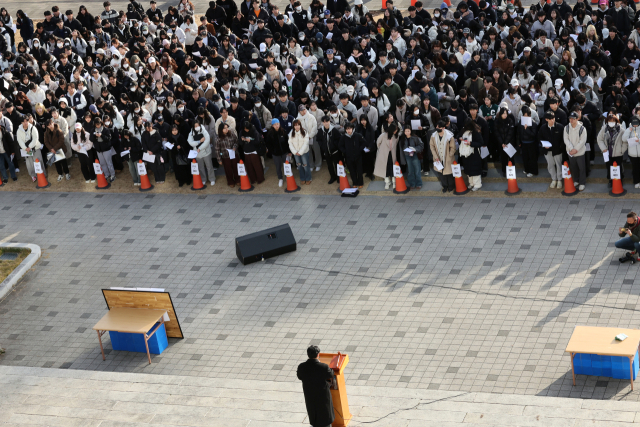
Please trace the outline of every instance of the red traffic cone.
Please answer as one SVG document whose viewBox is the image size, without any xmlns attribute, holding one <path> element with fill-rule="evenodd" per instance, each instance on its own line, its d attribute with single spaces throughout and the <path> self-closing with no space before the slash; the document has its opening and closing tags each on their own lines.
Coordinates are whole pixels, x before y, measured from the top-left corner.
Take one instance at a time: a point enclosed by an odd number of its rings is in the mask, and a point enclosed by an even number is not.
<svg viewBox="0 0 640 427">
<path fill-rule="evenodd" d="M 400 167 L 399 162 L 396 161 L 394 167 L 393 166 L 394 171 L 395 183 L 395 187 L 392 192 L 395 194 L 407 194 L 410 190 L 406 185 L 405 180 L 402 174 Z"/>
<path fill-rule="evenodd" d="M 95 188 L 98 190 L 102 190 L 110 188 L 111 184 L 107 181 L 102 170 L 98 159 L 96 159 L 94 165 L 93 165 L 98 185 Z"/>
<path fill-rule="evenodd" d="M 144 192 L 152 190 L 154 187 L 150 182 L 146 169 L 146 167 L 143 161 L 141 160 L 140 159 L 138 165 L 137 163 L 138 173 L 140 177 L 140 191 Z"/>
<path fill-rule="evenodd" d="M 621 174 L 620 167 L 618 167 L 617 162 L 614 161 L 612 168 L 610 172 L 610 176 L 612 177 L 612 188 L 610 192 L 609 191 L 610 196 L 616 197 L 620 197 L 626 195 L 627 191 L 623 189 L 621 178 L 620 180 Z M 618 178 L 613 179 L 613 172 L 614 172 L 613 168 L 617 168 L 617 174 Z"/>
<path fill-rule="evenodd" d="M 42 166 L 38 159 L 35 159 L 34 166 L 37 176 L 37 184 L 36 188 L 39 189 L 47 188 L 51 186 L 44 174 L 44 169 L 43 171 Z"/>
<path fill-rule="evenodd" d="M 453 193 L 456 195 L 462 195 L 466 194 L 470 191 L 466 185 L 462 176 L 460 167 L 455 160 L 452 165 L 452 172 L 454 176 L 456 188 Z"/>
<path fill-rule="evenodd" d="M 337 166 L 338 171 L 340 187 L 338 191 L 342 193 L 344 189 L 346 189 L 351 188 L 349 184 L 348 178 L 346 177 L 346 173 L 344 169 L 343 162 L 339 161 L 338 168 Z"/>
<path fill-rule="evenodd" d="M 285 163 L 285 167 L 284 167 L 287 180 L 287 187 L 285 190 L 286 193 L 290 193 L 299 191 L 301 188 L 298 186 L 292 173 L 289 161 L 287 160 Z"/>
<path fill-rule="evenodd" d="M 238 190 L 241 192 L 249 192 L 254 190 L 254 188 L 251 184 L 248 176 L 247 175 L 246 169 L 242 160 L 240 160 L 237 166 L 238 168 L 238 174 L 240 177 L 241 184 L 241 188 Z"/>
<path fill-rule="evenodd" d="M 563 165 L 565 170 L 566 167 L 567 177 L 564 178 L 564 190 L 562 191 L 562 195 L 567 196 L 572 196 L 578 193 L 578 191 L 575 187 L 574 183 L 568 164 L 569 163 L 565 161 Z"/>
<path fill-rule="evenodd" d="M 199 172 L 198 165 L 196 159 L 193 159 L 191 165 L 191 171 L 193 180 L 193 184 L 191 188 L 192 190 L 196 191 L 205 189 L 206 187 L 203 183 Z"/>
<path fill-rule="evenodd" d="M 507 175 L 508 187 L 504 194 L 508 195 L 515 195 L 521 193 L 522 190 L 518 187 L 517 183 L 515 167 L 510 160 L 506 169 Z"/>
</svg>

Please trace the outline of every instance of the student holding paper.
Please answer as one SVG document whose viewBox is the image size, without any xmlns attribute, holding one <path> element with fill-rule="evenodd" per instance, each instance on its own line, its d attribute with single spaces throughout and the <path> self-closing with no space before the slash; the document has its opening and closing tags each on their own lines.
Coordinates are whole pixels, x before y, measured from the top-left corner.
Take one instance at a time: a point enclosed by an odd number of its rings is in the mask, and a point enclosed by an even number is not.
<svg viewBox="0 0 640 427">
<path fill-rule="evenodd" d="M 481 156 L 481 147 L 485 144 L 481 132 L 481 127 L 469 117 L 461 131 L 462 135 L 459 146 L 459 157 L 461 164 L 464 168 L 464 172 L 469 176 L 469 186 L 472 191 L 477 191 L 483 186 L 481 181 L 483 170 L 482 168 L 483 164 Z"/>
<path fill-rule="evenodd" d="M 82 173 L 87 183 L 94 183 L 96 178 L 94 169 L 92 164 L 95 158 L 95 151 L 93 148 L 93 144 L 90 140 L 90 134 L 83 129 L 82 124 L 78 122 L 74 125 L 75 131 L 71 137 L 71 148 L 77 153 L 81 168 Z"/>
<path fill-rule="evenodd" d="M 130 173 L 132 177 L 134 186 L 140 186 L 140 179 L 137 168 L 137 163 L 142 159 L 143 151 L 140 139 L 133 135 L 131 131 L 125 130 L 123 133 L 123 137 L 122 141 L 123 151 L 129 151 L 129 154 L 124 156 L 129 158 L 127 161 Z"/>
<path fill-rule="evenodd" d="M 452 192 L 455 188 L 455 180 L 452 174 L 451 166 L 455 158 L 456 148 L 453 133 L 445 129 L 446 125 L 444 121 L 440 120 L 436 126 L 436 130 L 432 135 L 430 139 L 430 148 L 434 162 L 442 165 L 442 169 L 437 169 L 434 164 L 434 168 L 436 175 L 440 181 L 443 193 Z"/>
<path fill-rule="evenodd" d="M 634 116 L 631 120 L 630 127 L 624 131 L 622 138 L 623 141 L 628 144 L 628 153 L 632 166 L 632 170 L 634 186 L 636 188 L 640 188 L 640 118 Z"/>
<path fill-rule="evenodd" d="M 383 131 L 376 141 L 376 144 L 378 148 L 376 157 L 374 173 L 377 176 L 385 179 L 385 189 L 388 190 L 392 184 L 395 190 L 395 178 L 393 172 L 393 166 L 396 162 L 396 158 L 398 139 L 398 129 L 397 124 L 393 123 L 388 127 L 386 132 Z"/>
<path fill-rule="evenodd" d="M 603 153 L 608 153 L 609 159 L 606 163 L 607 177 L 609 180 L 608 186 L 612 188 L 612 181 L 610 177 L 610 168 L 615 161 L 621 168 L 621 178 L 624 178 L 623 166 L 623 154 L 627 151 L 628 141 L 622 137 L 626 129 L 625 125 L 621 123 L 615 113 L 615 110 L 611 110 L 607 116 L 605 125 L 601 129 L 597 137 L 597 142 L 600 149 Z M 635 121 L 638 118 L 634 117 Z"/>
<path fill-rule="evenodd" d="M 156 184 L 163 184 L 165 179 L 165 173 L 164 166 L 161 162 L 162 156 L 161 156 L 163 148 L 162 143 L 162 139 L 158 131 L 154 129 L 151 122 L 145 122 L 145 130 L 142 134 L 141 141 L 143 149 L 147 154 L 155 156 L 153 163 L 147 162 L 147 168 L 151 168 L 153 171 Z"/>
<path fill-rule="evenodd" d="M 495 120 L 495 130 L 494 134 L 496 143 L 500 148 L 500 157 L 502 165 L 502 175 L 506 178 L 506 169 L 509 161 L 515 162 L 514 158 L 515 154 L 514 152 L 511 156 L 504 150 L 510 145 L 514 148 L 516 137 L 515 119 L 512 114 L 511 115 L 506 107 L 501 107 Z"/>
<path fill-rule="evenodd" d="M 403 134 L 400 138 L 398 143 L 400 147 L 400 163 L 407 165 L 406 181 L 408 186 L 412 189 L 422 189 L 422 182 L 420 173 L 421 169 L 421 161 L 419 156 L 421 156 L 424 149 L 424 144 L 421 138 L 416 136 L 412 136 L 412 132 L 410 128 L 404 128 Z"/>
<path fill-rule="evenodd" d="M 213 168 L 211 147 L 210 146 L 210 136 L 209 134 L 198 118 L 194 123 L 193 127 L 188 136 L 187 141 L 191 149 L 197 151 L 196 161 L 198 165 L 198 171 L 204 184 L 208 179 L 213 187 L 215 184 L 215 169 Z"/>
<path fill-rule="evenodd" d="M 571 171 L 572 178 L 579 191 L 584 191 L 586 183 L 586 174 L 585 157 L 587 136 L 587 132 L 583 125 L 578 120 L 578 115 L 573 111 L 568 118 L 570 122 L 564 129 L 563 136 L 567 152 L 569 156 L 569 164 Z"/>
<path fill-rule="evenodd" d="M 520 142 L 524 166 L 524 172 L 527 177 L 533 177 L 534 175 L 538 176 L 538 156 L 537 131 L 537 126 L 531 121 L 531 109 L 527 106 L 523 106 L 521 122 L 518 126 L 518 138 Z"/>
<path fill-rule="evenodd" d="M 216 153 L 218 157 L 218 161 L 223 165 L 227 181 L 229 187 L 234 188 L 240 181 L 237 170 L 238 156 L 238 139 L 234 129 L 231 129 L 227 123 L 221 122 L 218 127 L 218 138 L 215 145 Z M 233 158 L 231 158 L 230 151 L 233 153 Z"/>
<path fill-rule="evenodd" d="M 48 151 L 54 155 L 60 150 L 64 151 L 65 147 L 64 140 L 64 133 L 59 129 L 58 124 L 53 121 L 53 119 L 49 119 L 46 124 L 44 139 L 45 145 Z M 65 174 L 67 181 L 71 179 L 67 162 L 66 157 L 54 163 L 59 176 L 58 177 L 58 181 L 63 180 L 63 173 Z"/>
<path fill-rule="evenodd" d="M 95 128 L 90 137 L 91 142 L 96 150 L 97 156 L 106 179 L 112 183 L 115 179 L 115 172 L 112 160 L 112 136 L 110 131 L 104 127 L 100 118 L 96 118 L 94 122 Z"/>
</svg>

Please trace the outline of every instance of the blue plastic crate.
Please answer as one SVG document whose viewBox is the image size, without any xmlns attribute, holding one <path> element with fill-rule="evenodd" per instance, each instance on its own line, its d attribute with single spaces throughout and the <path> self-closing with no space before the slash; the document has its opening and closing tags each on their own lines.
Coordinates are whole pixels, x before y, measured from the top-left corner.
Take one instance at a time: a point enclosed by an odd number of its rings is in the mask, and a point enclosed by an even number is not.
<svg viewBox="0 0 640 427">
<path fill-rule="evenodd" d="M 112 346 L 114 350 L 146 353 L 146 348 L 144 338 L 142 334 L 116 332 L 110 331 L 110 335 Z M 165 326 L 163 323 L 148 341 L 149 351 L 152 354 L 160 354 L 168 347 L 168 343 Z M 157 323 L 150 329 L 149 333 L 159 324 Z"/>
<path fill-rule="evenodd" d="M 629 360 L 627 357 L 611 356 L 603 356 L 592 354 L 577 354 L 574 358 L 574 370 L 575 374 L 610 377 L 618 379 L 629 379 L 630 375 L 629 368 Z M 640 367 L 639 353 L 637 351 L 632 364 L 633 374 L 633 379 L 636 380 Z"/>
</svg>

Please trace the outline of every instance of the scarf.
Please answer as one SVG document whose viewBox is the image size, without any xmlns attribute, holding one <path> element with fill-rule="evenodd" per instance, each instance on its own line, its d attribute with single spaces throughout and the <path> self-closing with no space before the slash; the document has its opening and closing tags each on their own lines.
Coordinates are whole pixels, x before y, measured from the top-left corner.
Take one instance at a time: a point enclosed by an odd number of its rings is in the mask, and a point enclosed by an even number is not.
<svg viewBox="0 0 640 427">
<path fill-rule="evenodd" d="M 460 156 L 467 158 L 468 157 L 474 152 L 474 148 L 469 145 L 467 145 L 463 143 L 461 143 L 459 147 L 459 152 Z M 472 132 L 466 130 L 462 136 L 463 140 L 467 139 L 470 143 L 472 140 Z"/>
<path fill-rule="evenodd" d="M 617 122 L 615 127 L 611 127 L 607 125 L 609 124 L 605 124 L 606 128 L 606 131 L 609 136 L 608 148 L 610 157 L 613 157 L 613 147 L 618 134 L 620 133 L 620 126 Z"/>
<path fill-rule="evenodd" d="M 271 71 L 268 69 L 266 70 L 267 74 L 271 77 L 272 80 L 278 79 L 279 80 L 280 75 L 280 71 L 276 68 L 275 67 L 273 71 Z"/>
<path fill-rule="evenodd" d="M 445 165 L 446 142 L 447 138 L 447 132 L 446 129 L 443 133 L 443 137 L 441 139 L 437 131 L 433 134 L 435 138 L 436 147 L 438 155 L 438 157 L 443 165 L 444 167 Z"/>
</svg>

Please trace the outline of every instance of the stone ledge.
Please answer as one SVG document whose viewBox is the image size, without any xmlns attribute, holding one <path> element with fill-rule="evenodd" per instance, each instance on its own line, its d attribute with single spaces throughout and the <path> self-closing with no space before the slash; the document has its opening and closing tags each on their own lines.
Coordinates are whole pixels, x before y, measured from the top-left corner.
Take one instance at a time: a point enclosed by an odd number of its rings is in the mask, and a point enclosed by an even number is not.
<svg viewBox="0 0 640 427">
<path fill-rule="evenodd" d="M 30 249 L 31 252 L 11 274 L 0 284 L 0 300 L 6 296 L 11 291 L 13 287 L 26 273 L 37 261 L 41 256 L 41 250 L 39 246 L 34 244 L 12 243 L 0 243 L 0 247 L 11 248 L 21 248 Z"/>
</svg>

